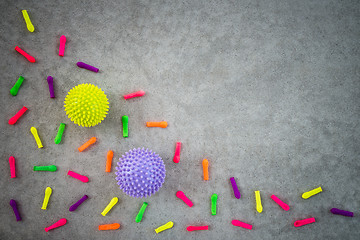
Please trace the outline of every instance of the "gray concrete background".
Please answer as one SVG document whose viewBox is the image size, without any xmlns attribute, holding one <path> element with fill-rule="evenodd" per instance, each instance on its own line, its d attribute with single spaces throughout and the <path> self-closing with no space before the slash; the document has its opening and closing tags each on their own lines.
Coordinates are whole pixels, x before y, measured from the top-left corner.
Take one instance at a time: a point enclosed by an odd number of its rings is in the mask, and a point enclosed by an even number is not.
<svg viewBox="0 0 360 240">
<path fill-rule="evenodd" d="M 358 239 L 360 233 L 359 128 L 360 70 L 359 66 L 360 6 L 358 1 L 151 1 L 18 1 L 2 0 L 0 34 L 1 106 L 0 111 L 1 119 L 0 216 L 0 239 L 235 239 Z M 161 155 L 166 165 L 167 175 L 163 188 L 155 195 L 146 200 L 149 204 L 142 222 L 135 224 L 135 217 L 144 200 L 127 197 L 117 186 L 114 173 L 104 173 L 107 150 L 115 151 L 113 166 L 122 154 L 133 147 L 149 147 Z M 74 86 L 86 82 L 96 84 L 104 90 L 110 101 L 109 115 L 101 125 L 91 128 L 81 128 L 70 122 L 64 113 L 63 102 L 67 92 Z M 30 109 L 16 125 L 10 126 L 6 121 L 24 105 Z M 126 114 L 130 119 L 130 138 L 122 138 L 120 117 Z M 17 223 L 8 202 L 12 197 L 18 201 L 23 221 Z M 182 190 L 194 201 L 194 208 L 189 208 L 174 196 L 177 190 Z M 17 44 L 38 59 L 35 64 L 29 63 L 13 49 Z M 269 198 L 273 193 L 290 204 L 291 210 L 285 213 Z M 32 172 L 33 165 L 58 165 L 58 171 L 54 173 Z M 84 184 L 65 175 L 69 169 L 88 176 L 91 182 Z M 46 233 L 43 228 L 64 217 L 68 219 L 67 225 L 59 229 Z M 17 96 L 13 97 L 8 93 L 20 74 L 26 79 Z M 62 144 L 56 146 L 53 141 L 61 121 L 67 124 Z M 347 218 L 329 213 L 331 207 L 355 211 L 355 218 Z M 210 181 L 203 182 L 201 162 L 204 157 L 210 160 Z M 121 230 L 102 232 L 97 230 L 98 224 L 120 222 Z M 79 146 L 93 136 L 98 138 L 97 144 L 81 154 L 76 150 Z M 233 196 L 229 179 L 232 175 L 236 178 L 242 194 L 240 201 Z M 254 190 L 261 190 L 264 211 L 260 214 L 255 211 Z M 64 59 L 57 55 L 59 37 L 64 34 L 68 38 Z M 293 221 L 315 216 L 317 223 L 299 228 L 293 227 Z M 28 32 L 21 13 L 26 8 L 36 29 L 34 33 Z M 214 192 L 219 195 L 217 216 L 211 216 L 209 199 Z M 67 208 L 85 194 L 91 198 L 76 211 L 70 213 Z M 169 121 L 168 129 L 145 128 L 145 121 Z M 121 200 L 105 218 L 100 213 L 115 195 Z M 301 199 L 301 194 L 318 186 L 324 187 L 322 193 L 307 200 Z M 238 219 L 255 225 L 252 231 L 231 226 L 231 219 Z M 47 185 L 54 189 L 47 210 L 40 210 Z M 30 126 L 36 126 L 45 148 L 39 150 L 30 132 Z M 122 95 L 141 89 L 147 92 L 145 97 L 124 101 Z M 98 74 L 75 67 L 78 60 L 101 68 Z M 176 141 L 183 142 L 180 163 L 176 165 L 172 161 Z M 10 179 L 8 159 L 12 154 L 16 159 L 17 179 Z M 49 74 L 54 77 L 56 98 L 50 100 L 46 78 Z M 171 220 L 175 222 L 174 228 L 156 235 L 153 229 Z M 186 226 L 208 223 L 210 231 L 186 232 Z"/>
</svg>

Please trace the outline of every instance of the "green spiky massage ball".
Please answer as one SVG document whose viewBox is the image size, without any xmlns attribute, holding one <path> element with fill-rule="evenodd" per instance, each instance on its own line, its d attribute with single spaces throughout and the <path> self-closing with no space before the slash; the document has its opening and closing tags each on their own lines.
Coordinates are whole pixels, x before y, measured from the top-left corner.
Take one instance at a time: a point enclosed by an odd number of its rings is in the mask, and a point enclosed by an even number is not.
<svg viewBox="0 0 360 240">
<path fill-rule="evenodd" d="M 109 103 L 107 97 L 103 91 L 95 85 L 91 84 L 81 84 L 76 86 L 70 90 L 65 98 L 64 104 L 66 114 L 70 119 L 72 121 L 80 126 L 85 127 L 91 127 L 99 124 L 105 118 L 109 108 Z"/>
</svg>

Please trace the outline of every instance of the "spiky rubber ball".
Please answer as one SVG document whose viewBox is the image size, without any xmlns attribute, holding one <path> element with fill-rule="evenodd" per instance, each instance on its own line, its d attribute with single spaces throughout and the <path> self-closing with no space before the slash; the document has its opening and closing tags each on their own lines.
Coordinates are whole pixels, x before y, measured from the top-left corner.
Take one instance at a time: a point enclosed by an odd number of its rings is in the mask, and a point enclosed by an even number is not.
<svg viewBox="0 0 360 240">
<path fill-rule="evenodd" d="M 139 149 L 134 149 L 127 152 L 120 158 L 116 168 L 117 172 L 116 172 L 118 184 L 123 191 L 125 193 L 130 196 L 138 198 L 146 197 L 150 196 L 159 190 L 164 182 L 165 178 L 165 172 L 166 172 L 164 163 L 160 156 L 151 150 L 138 148 Z"/>
<path fill-rule="evenodd" d="M 71 89 L 65 99 L 64 103 L 65 111 L 70 120 L 82 127 L 91 127 L 97 125 L 102 122 L 106 116 L 109 108 L 109 103 L 107 97 L 103 91 L 95 85 L 91 84 L 80 84 Z"/>
</svg>

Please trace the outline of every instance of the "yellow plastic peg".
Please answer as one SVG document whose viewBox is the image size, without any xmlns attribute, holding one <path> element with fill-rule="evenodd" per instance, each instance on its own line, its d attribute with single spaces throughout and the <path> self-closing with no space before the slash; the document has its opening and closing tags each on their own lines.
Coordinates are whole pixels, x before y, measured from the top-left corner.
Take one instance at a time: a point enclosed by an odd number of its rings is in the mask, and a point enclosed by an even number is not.
<svg viewBox="0 0 360 240">
<path fill-rule="evenodd" d="M 38 134 L 37 129 L 35 127 L 31 127 L 31 128 L 30 130 L 33 135 L 38 146 L 38 148 L 43 148 L 43 146 Z"/>
<path fill-rule="evenodd" d="M 316 188 L 310 191 L 303 193 L 302 196 L 303 199 L 307 199 L 314 195 L 318 194 L 318 193 L 322 192 L 322 188 L 321 187 L 317 187 L 319 188 Z"/>
<path fill-rule="evenodd" d="M 45 194 L 42 207 L 41 209 L 44 210 L 46 210 L 50 197 L 52 193 L 52 189 L 49 187 L 47 187 L 45 191 Z"/>
<path fill-rule="evenodd" d="M 174 224 L 172 221 L 169 221 L 169 222 L 155 229 L 155 232 L 158 233 L 159 233 L 165 230 L 172 228 Z"/>
<path fill-rule="evenodd" d="M 260 213 L 264 210 L 263 209 L 261 201 L 260 191 L 255 191 L 256 204 L 256 208 L 259 213 Z"/>
<path fill-rule="evenodd" d="M 104 216 L 109 212 L 118 201 L 118 198 L 116 197 L 114 197 L 106 207 L 101 214 Z"/>
<path fill-rule="evenodd" d="M 34 32 L 35 29 L 31 21 L 27 12 L 27 10 L 22 10 L 22 13 L 27 26 L 27 28 L 30 32 Z"/>
</svg>

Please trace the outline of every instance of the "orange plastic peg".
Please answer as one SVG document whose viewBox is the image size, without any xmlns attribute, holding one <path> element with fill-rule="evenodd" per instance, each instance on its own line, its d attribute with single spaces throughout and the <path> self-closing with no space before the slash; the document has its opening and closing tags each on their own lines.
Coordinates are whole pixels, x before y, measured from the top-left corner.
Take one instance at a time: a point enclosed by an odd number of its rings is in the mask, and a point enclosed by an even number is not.
<svg viewBox="0 0 360 240">
<path fill-rule="evenodd" d="M 204 180 L 209 180 L 209 174 L 208 169 L 209 163 L 207 159 L 205 159 L 202 161 L 203 169 Z"/>
<path fill-rule="evenodd" d="M 90 140 L 85 143 L 80 147 L 78 148 L 79 152 L 82 152 L 83 151 L 91 145 L 95 143 L 96 141 L 96 137 L 92 137 Z"/>
<path fill-rule="evenodd" d="M 157 127 L 166 128 L 168 124 L 166 121 L 163 121 L 159 122 L 147 122 L 146 125 L 148 127 Z"/>
<path fill-rule="evenodd" d="M 109 150 L 107 154 L 106 168 L 106 172 L 110 172 L 111 170 L 113 155 L 113 151 Z"/>
</svg>

